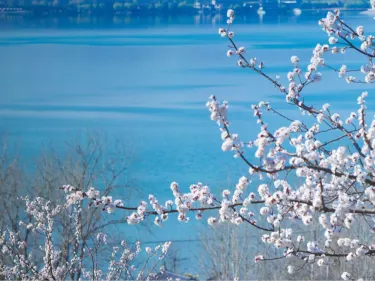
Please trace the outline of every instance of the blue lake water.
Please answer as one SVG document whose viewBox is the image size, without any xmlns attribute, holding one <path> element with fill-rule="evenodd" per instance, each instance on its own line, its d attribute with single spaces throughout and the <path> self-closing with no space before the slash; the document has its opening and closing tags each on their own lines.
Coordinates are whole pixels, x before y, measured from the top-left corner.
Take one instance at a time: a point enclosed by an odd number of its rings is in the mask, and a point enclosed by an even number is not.
<svg viewBox="0 0 375 281">
<path fill-rule="evenodd" d="M 227 41 L 219 37 L 217 29 L 225 26 L 223 17 L 197 17 L 175 18 L 116 18 L 105 21 L 91 19 L 71 20 L 51 19 L 35 20 L 18 18 L 0 19 L 0 131 L 6 133 L 11 144 L 19 148 L 22 159 L 31 165 L 44 143 L 49 142 L 62 151 L 65 141 L 71 140 L 86 129 L 99 132 L 107 139 L 117 139 L 126 144 L 133 158 L 129 171 L 130 176 L 141 191 L 145 200 L 150 192 L 162 200 L 169 199 L 170 193 L 169 185 L 173 181 L 180 182 L 181 188 L 187 190 L 190 184 L 200 181 L 207 183 L 215 190 L 223 188 L 233 188 L 239 176 L 247 173 L 247 167 L 231 154 L 221 152 L 221 141 L 216 124 L 209 119 L 209 114 L 205 106 L 208 96 L 213 94 L 230 102 L 232 127 L 245 141 L 254 138 L 257 128 L 250 109 L 251 104 L 263 100 L 271 101 L 274 108 L 282 109 L 293 118 L 301 118 L 300 114 L 284 103 L 284 98 L 266 81 L 246 70 L 239 69 L 234 58 L 226 58 Z M 292 69 L 290 58 L 294 54 L 300 57 L 303 68 L 307 66 L 315 43 L 326 43 L 328 37 L 316 23 L 324 14 L 304 14 L 300 16 L 286 15 L 267 15 L 263 18 L 253 15 L 239 18 L 233 27 L 239 44 L 247 47 L 247 55 L 264 61 L 267 72 L 274 76 L 281 75 L 285 81 L 286 73 Z M 348 85 L 334 74 L 324 71 L 323 81 L 306 89 L 305 100 L 318 106 L 326 102 L 334 104 L 337 111 L 344 113 L 356 110 L 356 97 L 364 90 L 370 90 L 369 102 L 375 101 L 370 88 L 363 85 Z M 168 240 L 194 240 L 197 223 L 184 224 L 171 217 L 163 228 L 152 227 L 153 234 L 127 227 L 126 233 L 147 241 Z M 374 18 L 358 13 L 345 13 L 346 23 L 363 24 L 366 31 L 375 33 Z M 348 66 L 357 64 L 359 58 L 349 53 L 342 55 L 326 57 L 330 65 L 339 66 L 343 60 Z M 280 121 L 274 117 L 269 119 L 270 125 L 278 126 Z M 190 243 L 181 243 L 182 248 L 186 250 Z"/>
</svg>

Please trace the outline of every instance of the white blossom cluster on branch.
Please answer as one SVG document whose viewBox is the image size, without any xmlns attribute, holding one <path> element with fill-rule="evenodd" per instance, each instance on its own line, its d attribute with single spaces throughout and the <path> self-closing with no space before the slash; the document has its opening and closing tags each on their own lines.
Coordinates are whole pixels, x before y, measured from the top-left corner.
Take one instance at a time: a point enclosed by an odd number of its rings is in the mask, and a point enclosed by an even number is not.
<svg viewBox="0 0 375 281">
<path fill-rule="evenodd" d="M 204 213 L 208 213 L 207 223 L 213 227 L 223 223 L 238 225 L 245 223 L 262 231 L 261 238 L 263 242 L 281 250 L 283 255 L 279 257 L 266 257 L 260 254 L 254 258 L 255 262 L 295 257 L 307 264 L 316 264 L 320 266 L 330 266 L 333 260 L 342 259 L 348 262 L 365 257 L 375 257 L 375 244 L 370 244 L 353 237 L 348 237 L 349 230 L 361 220 L 368 224 L 368 235 L 373 237 L 375 228 L 375 119 L 367 119 L 367 92 L 358 93 L 357 104 L 348 116 L 341 116 L 330 104 L 310 105 L 303 96 L 304 90 L 310 84 L 324 81 L 320 69 L 326 68 L 335 72 L 349 83 L 359 83 L 370 84 L 375 82 L 375 66 L 373 62 L 375 55 L 374 36 L 366 34 L 364 26 L 353 28 L 343 21 L 338 10 L 329 13 L 318 23 L 328 35 L 328 44 L 316 44 L 310 59 L 302 68 L 303 59 L 291 55 L 291 69 L 285 76 L 285 85 L 280 76 L 274 78 L 265 72 L 265 63 L 254 57 L 247 57 L 247 48 L 237 46 L 234 40 L 235 34 L 231 29 L 234 18 L 234 10 L 228 10 L 227 27 L 218 29 L 219 35 L 229 41 L 228 57 L 236 57 L 238 66 L 256 73 L 274 85 L 276 91 L 285 96 L 286 103 L 295 107 L 301 114 L 301 120 L 294 120 L 272 107 L 269 102 L 262 101 L 251 107 L 260 131 L 253 140 L 242 140 L 239 134 L 230 130 L 229 103 L 211 96 L 206 105 L 210 113 L 210 118 L 218 124 L 222 141 L 221 149 L 225 152 L 233 152 L 235 158 L 241 159 L 248 167 L 248 173 L 242 176 L 232 190 L 225 189 L 218 196 L 211 193 L 210 187 L 202 183 L 192 184 L 185 193 L 176 182 L 171 183 L 172 198 L 163 204 L 158 201 L 155 195 L 150 195 L 148 202 L 142 201 L 138 207 L 125 207 L 120 200 L 113 201 L 111 197 L 99 197 L 99 193 L 93 189 L 83 191 L 65 187 L 68 191 L 68 202 L 74 203 L 87 197 L 92 205 L 112 213 L 117 208 L 133 212 L 127 217 L 128 224 L 137 224 L 150 216 L 155 216 L 155 224 L 161 226 L 168 218 L 169 214 L 176 213 L 179 221 L 188 222 L 193 211 L 197 220 L 201 219 Z M 355 52 L 363 58 L 363 64 L 352 70 L 344 64 L 337 68 L 328 64 L 326 56 L 330 53 L 339 55 L 349 51 Z M 316 218 L 320 225 L 320 242 L 305 239 L 303 235 L 293 232 L 291 225 L 298 223 L 309 227 Z M 285 121 L 284 126 L 274 129 L 265 121 L 270 115 L 279 117 Z M 341 276 L 344 280 L 356 279 L 349 272 L 343 272 Z M 292 274 L 301 269 L 289 265 L 288 272 Z M 259 215 L 251 208 L 260 204 Z"/>
</svg>

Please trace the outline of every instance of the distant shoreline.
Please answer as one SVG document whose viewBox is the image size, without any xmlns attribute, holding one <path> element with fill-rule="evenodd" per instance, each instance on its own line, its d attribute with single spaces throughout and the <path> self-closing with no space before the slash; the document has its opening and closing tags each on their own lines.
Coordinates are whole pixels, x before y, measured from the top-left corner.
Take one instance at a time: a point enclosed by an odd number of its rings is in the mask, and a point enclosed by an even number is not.
<svg viewBox="0 0 375 281">
<path fill-rule="evenodd" d="M 335 9 L 339 9 L 341 11 L 365 11 L 369 9 L 363 8 L 348 8 L 342 7 L 338 7 L 336 8 L 326 8 L 312 9 L 308 8 L 310 9 L 305 8 L 307 9 L 301 9 L 301 11 L 328 11 L 332 10 L 331 11 Z"/>
<path fill-rule="evenodd" d="M 141 9 L 129 11 L 124 10 L 118 11 L 111 9 L 100 10 L 98 9 L 87 10 L 71 9 L 44 7 L 37 7 L 34 9 L 12 8 L 0 8 L 0 16 L 8 15 L 27 16 L 62 16 L 67 15 L 72 16 L 76 15 L 81 16 L 158 16 L 162 15 L 169 16 L 179 16 L 212 15 L 224 15 L 226 10 L 223 9 L 219 11 L 209 11 L 193 9 L 183 10 L 153 10 Z M 348 8 L 342 7 L 329 7 L 315 8 L 293 7 L 274 8 L 265 6 L 264 9 L 265 13 L 280 14 L 293 12 L 293 9 L 298 9 L 304 12 L 310 12 L 331 11 L 335 9 L 339 9 L 342 11 L 353 12 L 368 11 L 369 9 L 362 7 L 352 7 Z M 242 8 L 237 11 L 237 15 L 244 15 L 256 13 L 258 7 L 249 9 Z"/>
</svg>

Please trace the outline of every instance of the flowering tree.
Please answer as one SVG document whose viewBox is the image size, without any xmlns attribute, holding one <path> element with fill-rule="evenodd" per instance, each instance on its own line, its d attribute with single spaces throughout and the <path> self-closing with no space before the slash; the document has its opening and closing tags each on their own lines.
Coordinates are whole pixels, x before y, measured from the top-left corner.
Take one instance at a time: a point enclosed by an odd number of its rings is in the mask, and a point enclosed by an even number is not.
<svg viewBox="0 0 375 281">
<path fill-rule="evenodd" d="M 138 207 L 124 206 L 120 200 L 113 200 L 109 197 L 99 197 L 95 189 L 84 190 L 69 186 L 63 187 L 68 193 L 68 202 L 75 203 L 87 198 L 92 206 L 100 206 L 110 214 L 116 209 L 134 211 L 127 218 L 128 224 L 137 224 L 151 216 L 155 216 L 155 224 L 160 226 L 172 214 L 176 213 L 179 221 L 188 222 L 190 213 L 194 212 L 197 220 L 210 211 L 207 224 L 214 227 L 227 222 L 235 225 L 246 224 L 261 231 L 261 240 L 275 248 L 279 254 L 275 256 L 258 255 L 254 259 L 256 263 L 279 259 L 299 259 L 303 266 L 309 264 L 328 267 L 340 260 L 352 261 L 375 258 L 375 245 L 370 242 L 373 237 L 375 218 L 375 119 L 368 123 L 366 116 L 366 92 L 361 93 L 356 101 L 358 105 L 348 117 L 342 117 L 328 104 L 313 106 L 304 99 L 305 88 L 322 80 L 321 68 L 327 68 L 335 72 L 349 83 L 359 83 L 370 84 L 375 82 L 375 51 L 374 36 L 365 34 L 363 26 L 353 28 L 343 21 L 338 10 L 328 13 L 326 17 L 320 20 L 319 24 L 329 37 L 328 44 L 317 44 L 305 72 L 297 55 L 291 57 L 291 71 L 286 75 L 289 82 L 283 83 L 279 76 L 273 78 L 264 71 L 264 62 L 246 56 L 246 49 L 237 45 L 234 40 L 234 33 L 231 29 L 234 18 L 234 10 L 228 10 L 228 27 L 219 29 L 220 36 L 229 39 L 228 57 L 237 56 L 237 65 L 245 70 L 253 71 L 274 85 L 276 90 L 285 96 L 285 102 L 301 112 L 301 120 L 293 120 L 264 101 L 252 107 L 260 131 L 255 140 L 241 140 L 238 134 L 231 132 L 227 101 L 220 102 L 215 96 L 211 96 L 207 104 L 212 120 L 219 124 L 223 151 L 230 151 L 249 168 L 249 173 L 241 177 L 233 190 L 223 190 L 221 195 L 214 195 L 208 186 L 202 183 L 192 184 L 187 192 L 182 191 L 176 181 L 171 184 L 173 199 L 161 204 L 153 194 L 149 196 L 150 207 L 144 200 Z M 349 69 L 346 65 L 336 68 L 326 62 L 325 56 L 329 53 L 338 55 L 348 51 L 355 52 L 364 60 L 357 68 Z M 320 223 L 316 238 L 311 239 L 304 235 L 292 232 L 295 225 L 304 226 L 308 231 L 315 219 Z M 265 121 L 267 114 L 276 114 L 285 121 L 285 126 L 273 129 Z M 367 225 L 366 239 L 352 235 L 351 229 L 360 224 Z M 354 273 L 344 271 L 340 274 L 343 280 L 355 279 Z M 257 193 L 247 191 L 249 185 L 254 185 L 258 178 L 263 182 L 257 186 Z M 260 219 L 249 209 L 259 205 Z M 290 265 L 287 270 L 292 274 L 300 269 Z M 254 157 L 248 156 L 253 151 Z"/>
<path fill-rule="evenodd" d="M 101 213 L 100 208 L 87 208 L 86 202 L 78 201 L 67 201 L 64 192 L 55 188 L 68 179 L 77 186 L 86 188 L 99 181 L 103 185 L 101 193 L 105 195 L 121 186 L 129 197 L 133 188 L 118 185 L 117 179 L 124 179 L 130 157 L 120 146 L 116 146 L 119 157 L 111 157 L 108 162 L 103 150 L 104 146 L 99 137 L 93 134 L 88 134 L 84 142 L 76 140 L 72 143 L 68 143 L 64 158 L 53 154 L 49 148 L 38 159 L 35 171 L 24 173 L 19 164 L 20 160 L 8 151 L 6 138 L 0 140 L 3 145 L 0 154 L 0 280 L 109 280 L 151 279 L 159 268 L 169 246 L 169 242 L 154 249 L 148 247 L 143 251 L 139 243 L 127 243 L 128 234 L 120 231 L 116 237 L 111 236 L 107 237 L 107 233 L 113 232 L 119 224 L 126 223 L 126 219 L 118 219 L 110 218 Z"/>
<path fill-rule="evenodd" d="M 22 220 L 19 224 L 35 235 L 41 237 L 44 243 L 38 248 L 43 257 L 42 266 L 35 264 L 34 252 L 27 252 L 27 244 L 25 240 L 20 238 L 19 232 L 5 231 L 0 238 L 0 243 L 2 247 L 2 253 L 10 256 L 13 261 L 11 265 L 0 264 L 1 274 L 7 280 L 75 280 L 76 275 L 81 280 L 149 280 L 155 277 L 155 268 L 164 257 L 170 245 L 169 241 L 152 249 L 146 246 L 145 250 L 148 256 L 144 265 L 140 268 L 135 267 L 134 262 L 142 251 L 139 241 L 133 247 L 124 241 L 113 247 L 108 265 L 104 268 L 103 258 L 98 255 L 100 248 L 107 243 L 107 235 L 97 232 L 96 241 L 86 241 L 82 235 L 82 207 L 79 201 L 71 201 L 63 205 L 52 207 L 51 202 L 39 197 L 34 200 L 25 197 L 26 211 L 32 219 L 26 224 Z M 62 251 L 55 236 L 54 226 L 55 220 L 61 212 L 70 212 L 75 226 L 75 238 L 71 245 L 75 250 L 67 262 L 61 262 Z M 84 256 L 80 255 L 80 248 L 83 248 Z M 85 259 L 89 256 L 89 262 Z"/>
</svg>

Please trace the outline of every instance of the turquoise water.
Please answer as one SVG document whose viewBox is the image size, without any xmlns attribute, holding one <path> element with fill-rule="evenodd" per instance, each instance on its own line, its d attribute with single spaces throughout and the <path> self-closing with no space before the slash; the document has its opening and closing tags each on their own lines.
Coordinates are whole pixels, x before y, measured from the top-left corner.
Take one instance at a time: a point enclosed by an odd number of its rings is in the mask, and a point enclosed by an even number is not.
<svg viewBox="0 0 375 281">
<path fill-rule="evenodd" d="M 104 22 L 91 20 L 84 21 L 0 19 L 0 131 L 7 133 L 10 143 L 18 147 L 22 158 L 31 165 L 45 143 L 50 143 L 62 151 L 65 143 L 86 129 L 99 132 L 107 139 L 117 139 L 126 144 L 134 158 L 129 169 L 129 174 L 143 194 L 137 197 L 146 199 L 150 192 L 162 200 L 168 199 L 170 194 L 169 183 L 177 180 L 187 191 L 190 184 L 200 181 L 207 183 L 215 190 L 223 188 L 233 188 L 239 176 L 247 173 L 247 167 L 227 153 L 220 152 L 221 142 L 216 124 L 210 120 L 205 104 L 208 97 L 213 94 L 230 102 L 230 117 L 233 129 L 245 140 L 253 139 L 257 132 L 250 108 L 251 104 L 263 100 L 271 101 L 274 108 L 281 109 L 293 118 L 301 118 L 300 114 L 284 103 L 284 99 L 269 83 L 250 72 L 237 68 L 235 59 L 226 57 L 227 41 L 217 36 L 217 29 L 224 26 L 225 18 L 159 18 L 116 19 Z M 264 61 L 267 73 L 284 77 L 291 68 L 290 55 L 296 55 L 301 58 L 301 65 L 307 66 L 315 43 L 327 43 L 327 37 L 317 24 L 320 14 L 303 14 L 299 17 L 291 15 L 267 15 L 262 19 L 255 15 L 239 19 L 234 26 L 237 42 L 247 47 L 247 55 Z M 369 101 L 375 101 L 370 88 L 363 85 L 348 85 L 336 75 L 324 72 L 323 81 L 306 89 L 305 100 L 318 106 L 326 102 L 333 103 L 338 112 L 345 113 L 356 109 L 356 97 L 365 89 L 370 91 Z M 123 229 L 127 234 L 147 241 L 170 240 L 195 240 L 197 223 L 184 224 L 171 217 L 163 228 L 152 227 L 153 234 L 127 227 Z M 375 32 L 375 26 L 372 17 L 355 13 L 344 14 L 347 23 L 357 23 L 365 26 L 367 31 Z M 326 56 L 331 65 L 340 66 L 340 61 L 345 61 L 348 66 L 356 64 L 360 58 L 348 53 L 336 57 Z M 269 118 L 270 126 L 276 126 L 281 124 L 277 118 Z M 179 243 L 186 250 L 189 243 Z"/>
</svg>

